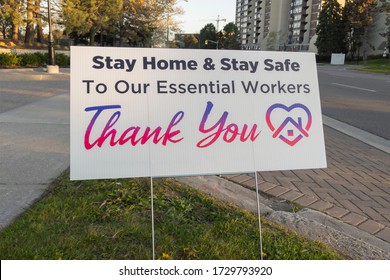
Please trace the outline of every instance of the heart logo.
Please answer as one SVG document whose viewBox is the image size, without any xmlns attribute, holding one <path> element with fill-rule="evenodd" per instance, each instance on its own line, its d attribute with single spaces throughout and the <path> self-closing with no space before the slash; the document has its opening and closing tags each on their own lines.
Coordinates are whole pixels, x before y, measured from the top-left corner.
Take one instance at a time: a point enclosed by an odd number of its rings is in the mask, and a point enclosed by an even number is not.
<svg viewBox="0 0 390 280">
<path fill-rule="evenodd" d="M 272 138 L 278 138 L 283 141 L 287 144 L 291 146 L 295 146 L 303 137 L 309 137 L 308 132 L 311 126 L 312 122 L 312 116 L 310 111 L 307 107 L 300 103 L 296 103 L 289 107 L 282 104 L 275 104 L 270 107 L 267 111 L 266 116 L 266 121 L 268 126 L 273 133 Z M 281 122 L 276 120 L 282 119 L 285 114 L 289 116 Z M 304 126 L 302 119 L 308 119 Z M 277 125 L 275 125 L 275 121 Z"/>
</svg>

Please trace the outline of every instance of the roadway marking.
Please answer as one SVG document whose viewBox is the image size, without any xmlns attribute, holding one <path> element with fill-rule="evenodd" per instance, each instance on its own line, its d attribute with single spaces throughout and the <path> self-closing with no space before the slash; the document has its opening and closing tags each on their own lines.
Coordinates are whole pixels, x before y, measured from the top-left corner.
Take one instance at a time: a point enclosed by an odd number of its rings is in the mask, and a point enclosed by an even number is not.
<svg viewBox="0 0 390 280">
<path fill-rule="evenodd" d="M 360 90 L 365 91 L 372 92 L 376 92 L 378 91 L 374 90 L 358 87 L 353 86 L 342 84 L 336 83 L 332 83 L 332 85 L 335 85 L 343 87 L 351 88 Z"/>
</svg>

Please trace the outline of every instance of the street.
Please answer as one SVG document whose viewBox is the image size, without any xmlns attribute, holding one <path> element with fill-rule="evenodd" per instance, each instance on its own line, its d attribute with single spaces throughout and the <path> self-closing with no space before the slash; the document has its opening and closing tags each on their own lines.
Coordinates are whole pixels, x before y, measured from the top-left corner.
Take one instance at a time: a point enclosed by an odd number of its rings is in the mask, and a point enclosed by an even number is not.
<svg viewBox="0 0 390 280">
<path fill-rule="evenodd" d="M 386 139 L 390 140 L 390 77 L 389 75 L 379 74 L 374 74 L 350 70 L 346 70 L 344 66 L 340 67 L 336 66 L 318 66 L 318 72 L 322 109 L 323 114 L 330 117 Z"/>
</svg>

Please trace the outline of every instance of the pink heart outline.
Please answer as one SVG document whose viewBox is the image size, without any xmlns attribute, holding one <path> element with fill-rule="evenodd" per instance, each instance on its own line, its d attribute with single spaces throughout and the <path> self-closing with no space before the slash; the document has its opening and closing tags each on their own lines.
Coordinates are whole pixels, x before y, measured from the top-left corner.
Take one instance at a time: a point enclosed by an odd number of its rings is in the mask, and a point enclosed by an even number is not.
<svg viewBox="0 0 390 280">
<path fill-rule="evenodd" d="M 298 103 L 294 104 L 289 107 L 279 103 L 273 105 L 267 110 L 266 117 L 266 121 L 268 126 L 273 133 L 272 137 L 275 138 L 277 137 L 283 141 L 287 144 L 291 146 L 295 146 L 304 136 L 309 137 L 308 132 L 312 124 L 312 116 L 310 111 L 307 107 L 302 104 Z M 308 121 L 304 128 L 302 125 L 302 119 L 299 117 L 297 122 L 292 117 L 287 117 L 279 127 L 277 130 L 271 122 L 271 114 L 273 110 L 278 108 L 282 109 L 288 112 L 292 111 L 294 109 L 299 108 L 303 109 L 306 113 L 308 118 Z M 281 134 L 282 131 L 290 122 L 300 133 L 295 139 L 291 140 L 287 139 L 284 135 Z"/>
</svg>

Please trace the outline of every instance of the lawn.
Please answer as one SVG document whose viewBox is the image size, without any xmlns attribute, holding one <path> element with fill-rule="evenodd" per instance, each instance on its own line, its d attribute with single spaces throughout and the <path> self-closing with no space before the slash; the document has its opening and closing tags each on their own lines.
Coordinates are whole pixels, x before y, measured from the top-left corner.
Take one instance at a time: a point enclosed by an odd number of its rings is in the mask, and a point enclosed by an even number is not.
<svg viewBox="0 0 390 280">
<path fill-rule="evenodd" d="M 29 209 L 11 225 L 0 232 L 0 259 L 71 259 L 75 260 L 90 259 L 128 259 L 132 260 L 152 259 L 150 188 L 149 179 L 130 179 L 87 181 L 69 181 L 69 173 L 65 172 L 53 182 L 52 186 L 43 198 Z M 181 185 L 172 179 L 156 179 L 154 183 L 154 203 L 156 259 L 191 259 L 195 260 L 224 259 L 245 260 L 260 259 L 259 236 L 256 215 L 211 197 L 189 187 Z M 342 259 L 343 257 L 321 243 L 306 240 L 296 234 L 263 219 L 263 259 Z"/>
<path fill-rule="evenodd" d="M 387 58 L 377 58 L 373 59 L 368 59 L 367 62 L 359 61 L 359 65 L 364 67 L 361 68 L 353 67 L 353 65 L 356 65 L 356 61 L 350 62 L 347 64 L 352 67 L 351 69 L 359 71 L 373 72 L 378 73 L 390 74 L 390 66 L 389 59 Z"/>
</svg>

